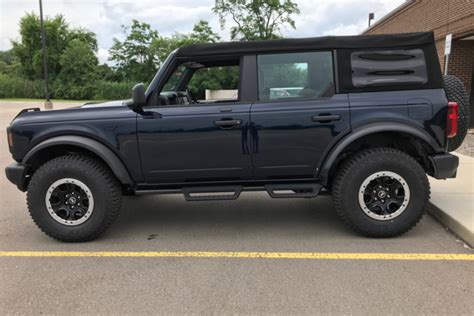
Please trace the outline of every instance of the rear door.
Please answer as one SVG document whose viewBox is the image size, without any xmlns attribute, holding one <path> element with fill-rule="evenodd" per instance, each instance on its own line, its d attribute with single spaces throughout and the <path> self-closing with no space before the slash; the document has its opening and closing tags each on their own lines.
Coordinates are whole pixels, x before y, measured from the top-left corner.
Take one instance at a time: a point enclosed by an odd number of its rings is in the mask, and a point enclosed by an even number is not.
<svg viewBox="0 0 474 316">
<path fill-rule="evenodd" d="M 254 178 L 259 180 L 268 179 L 311 178 L 315 176 L 319 161 L 324 153 L 339 134 L 350 130 L 350 115 L 348 99 L 346 94 L 336 94 L 333 59 L 332 52 L 328 51 L 274 54 L 257 55 L 258 89 L 258 101 L 252 105 L 251 113 L 252 155 L 254 173 Z"/>
</svg>

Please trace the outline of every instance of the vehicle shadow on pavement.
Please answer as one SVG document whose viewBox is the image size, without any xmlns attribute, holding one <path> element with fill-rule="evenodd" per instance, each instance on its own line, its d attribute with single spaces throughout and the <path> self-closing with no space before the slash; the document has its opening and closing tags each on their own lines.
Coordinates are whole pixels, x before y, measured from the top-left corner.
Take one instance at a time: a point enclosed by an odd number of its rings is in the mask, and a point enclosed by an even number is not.
<svg viewBox="0 0 474 316">
<path fill-rule="evenodd" d="M 293 230 L 301 233 L 308 232 L 330 232 L 334 234 L 346 234 L 347 230 L 339 220 L 333 207 L 331 198 L 326 196 L 315 199 L 272 199 L 265 193 L 243 193 L 239 200 L 225 201 L 208 201 L 186 202 L 181 195 L 174 195 L 156 196 L 158 195 L 125 197 L 123 203 L 120 218 L 113 228 L 116 233 L 121 230 L 122 234 L 133 235 L 139 230 L 164 234 L 178 230 L 183 232 L 192 231 L 196 234 L 221 233 L 235 233 L 240 232 L 264 234 L 270 232 L 281 234 Z"/>
<path fill-rule="evenodd" d="M 338 251 L 333 246 L 342 246 L 346 252 L 358 244 L 367 247 L 386 245 L 407 245 L 414 239 L 430 238 L 430 228 L 425 226 L 426 219 L 413 230 L 401 237 L 389 239 L 372 239 L 359 236 L 348 229 L 337 216 L 331 198 L 327 196 L 322 196 L 315 199 L 271 199 L 265 193 L 244 193 L 237 201 L 214 201 L 186 202 L 181 195 L 125 197 L 120 218 L 112 228 L 101 240 L 108 241 L 133 242 L 138 245 L 154 245 L 160 250 L 217 250 L 236 251 L 240 250 L 259 251 Z M 433 232 L 436 236 L 442 229 L 430 218 L 428 223 L 440 229 Z"/>
</svg>

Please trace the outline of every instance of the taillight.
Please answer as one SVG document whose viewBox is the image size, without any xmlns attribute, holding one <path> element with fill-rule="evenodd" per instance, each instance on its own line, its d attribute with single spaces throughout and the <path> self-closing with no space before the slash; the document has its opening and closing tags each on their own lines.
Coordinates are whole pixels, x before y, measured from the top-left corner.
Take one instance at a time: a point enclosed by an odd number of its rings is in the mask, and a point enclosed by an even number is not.
<svg viewBox="0 0 474 316">
<path fill-rule="evenodd" d="M 11 131 L 8 131 L 7 134 L 8 139 L 8 143 L 9 147 L 13 147 L 13 139 Z"/>
<path fill-rule="evenodd" d="M 458 107 L 459 107 L 457 102 L 448 102 L 447 122 L 446 135 L 448 138 L 452 138 L 456 136 L 458 128 Z"/>
</svg>

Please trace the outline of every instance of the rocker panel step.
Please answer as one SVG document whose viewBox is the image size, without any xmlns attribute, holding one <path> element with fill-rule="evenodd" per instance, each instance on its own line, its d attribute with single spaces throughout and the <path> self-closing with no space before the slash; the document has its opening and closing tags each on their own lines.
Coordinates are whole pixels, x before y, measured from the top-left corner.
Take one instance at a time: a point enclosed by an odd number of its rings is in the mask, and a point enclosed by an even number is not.
<svg viewBox="0 0 474 316">
<path fill-rule="evenodd" d="M 237 199 L 242 191 L 242 186 L 220 186 L 218 187 L 187 187 L 182 189 L 183 195 L 187 201 L 198 201 L 221 200 L 232 200 Z"/>
<path fill-rule="evenodd" d="M 273 198 L 312 198 L 318 196 L 319 193 L 322 187 L 320 183 L 302 183 L 300 184 L 277 184 L 265 185 L 265 188 L 270 196 Z"/>
</svg>

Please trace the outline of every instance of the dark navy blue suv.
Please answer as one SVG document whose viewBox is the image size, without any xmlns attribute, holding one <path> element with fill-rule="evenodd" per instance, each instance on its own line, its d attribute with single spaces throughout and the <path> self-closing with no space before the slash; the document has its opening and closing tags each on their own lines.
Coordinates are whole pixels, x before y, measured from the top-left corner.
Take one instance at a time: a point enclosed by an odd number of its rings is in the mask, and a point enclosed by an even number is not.
<svg viewBox="0 0 474 316">
<path fill-rule="evenodd" d="M 27 191 L 28 210 L 36 224 L 49 236 L 64 241 L 82 241 L 94 239 L 107 229 L 119 214 L 122 194 L 159 193 L 182 193 L 188 201 L 237 199 L 242 191 L 266 191 L 274 198 L 309 198 L 332 192 L 336 211 L 351 228 L 364 236 L 391 237 L 406 232 L 421 219 L 431 192 L 426 174 L 439 179 L 455 177 L 459 159 L 448 152 L 460 143 L 459 135 L 465 133 L 464 123 L 457 119 L 466 94 L 456 77 L 444 82 L 432 32 L 394 35 L 333 37 L 205 44 L 182 47 L 171 53 L 145 91 L 143 83 L 134 86 L 131 100 L 101 103 L 54 111 L 22 110 L 8 128 L 9 148 L 15 162 L 6 168 L 7 178 L 23 191 Z"/>
</svg>

